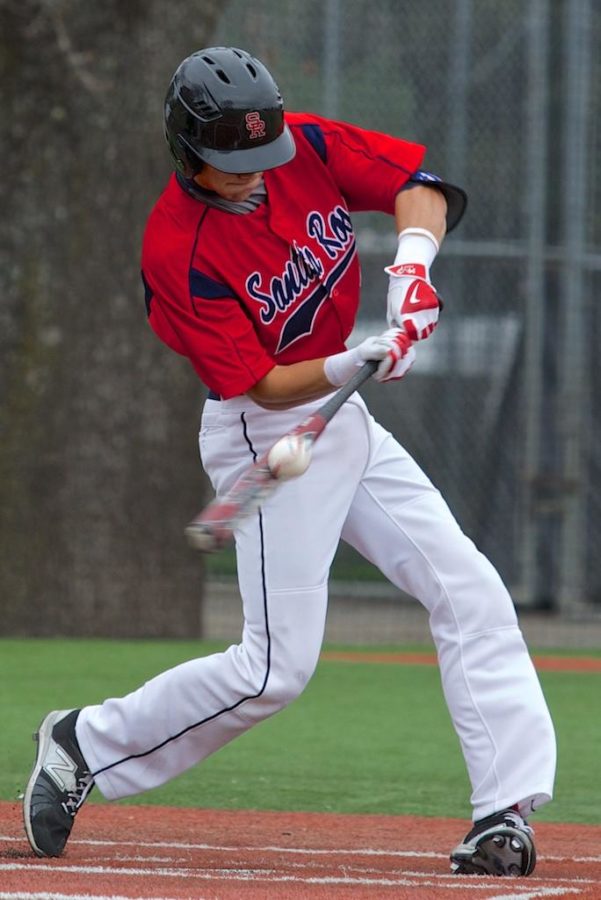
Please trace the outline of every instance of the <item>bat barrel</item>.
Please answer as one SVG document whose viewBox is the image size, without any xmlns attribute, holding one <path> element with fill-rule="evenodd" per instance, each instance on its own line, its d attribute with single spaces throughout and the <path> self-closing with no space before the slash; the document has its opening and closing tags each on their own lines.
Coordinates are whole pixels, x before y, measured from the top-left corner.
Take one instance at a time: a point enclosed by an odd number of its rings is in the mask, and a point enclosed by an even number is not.
<svg viewBox="0 0 601 900">
<path fill-rule="evenodd" d="M 185 535 L 191 547 L 205 553 L 215 552 L 223 547 L 230 541 L 239 522 L 257 509 L 276 487 L 279 482 L 269 468 L 269 453 L 265 453 L 238 480 L 225 498 L 215 500 L 185 528 Z M 373 374 L 379 363 L 370 360 L 357 370 L 353 377 L 314 413 L 289 434 L 305 435 L 307 443 L 315 441 L 327 423 L 350 396 Z"/>
<path fill-rule="evenodd" d="M 215 552 L 220 549 L 227 543 L 231 536 L 231 532 L 227 529 L 219 529 L 215 525 L 201 522 L 191 522 L 184 531 L 187 541 L 192 548 L 204 553 L 210 553 Z"/>
</svg>

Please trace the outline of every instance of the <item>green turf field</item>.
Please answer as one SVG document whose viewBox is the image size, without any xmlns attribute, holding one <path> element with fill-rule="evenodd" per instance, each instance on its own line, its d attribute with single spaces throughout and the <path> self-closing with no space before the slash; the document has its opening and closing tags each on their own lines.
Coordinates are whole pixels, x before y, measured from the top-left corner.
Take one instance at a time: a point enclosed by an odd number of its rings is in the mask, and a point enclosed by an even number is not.
<svg viewBox="0 0 601 900">
<path fill-rule="evenodd" d="M 246 734 L 195 769 L 163 787 L 127 801 L 206 807 L 325 811 L 470 817 L 469 788 L 458 746 L 442 696 L 436 667 L 322 661 L 304 694 L 286 710 Z M 192 657 L 222 648 L 216 645 L 170 641 L 4 640 L 0 640 L 0 692 L 2 712 L 0 798 L 13 801 L 22 789 L 33 760 L 32 731 L 48 709 L 84 705 L 127 692 L 160 671 Z M 600 673 L 542 672 L 541 679 L 558 732 L 559 760 L 556 799 L 536 816 L 539 820 L 601 823 L 598 795 L 598 749 L 601 744 Z M 525 746 L 537 736 L 524 735 Z"/>
</svg>

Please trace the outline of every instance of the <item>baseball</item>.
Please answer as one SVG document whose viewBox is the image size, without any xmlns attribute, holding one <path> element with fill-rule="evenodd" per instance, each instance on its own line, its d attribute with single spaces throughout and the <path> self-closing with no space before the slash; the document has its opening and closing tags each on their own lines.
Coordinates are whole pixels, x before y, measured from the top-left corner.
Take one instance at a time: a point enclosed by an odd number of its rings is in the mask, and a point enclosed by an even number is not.
<svg viewBox="0 0 601 900">
<path fill-rule="evenodd" d="M 311 462 L 311 452 L 309 444 L 302 435 L 288 435 L 280 439 L 270 450 L 268 456 L 268 466 L 273 476 L 281 481 L 299 476 L 305 472 Z"/>
</svg>

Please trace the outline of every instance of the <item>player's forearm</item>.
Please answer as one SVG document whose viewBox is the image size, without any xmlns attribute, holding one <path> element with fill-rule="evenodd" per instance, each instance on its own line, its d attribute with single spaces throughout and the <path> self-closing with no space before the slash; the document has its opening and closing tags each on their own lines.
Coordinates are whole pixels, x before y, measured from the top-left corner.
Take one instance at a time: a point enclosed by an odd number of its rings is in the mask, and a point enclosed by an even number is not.
<svg viewBox="0 0 601 900">
<path fill-rule="evenodd" d="M 377 381 L 399 380 L 409 371 L 416 357 L 411 340 L 401 327 L 393 327 L 379 335 L 366 338 L 359 345 L 324 358 L 305 361 L 287 366 L 276 366 L 247 393 L 258 404 L 266 408 L 283 408 L 305 401 L 318 398 L 346 384 L 370 360 L 379 364 L 371 373 Z"/>
<path fill-rule="evenodd" d="M 399 234 L 407 228 L 420 228 L 431 232 L 440 246 L 446 232 L 446 218 L 447 204 L 445 198 L 441 192 L 432 187 L 417 186 L 400 192 L 395 198 L 395 215 L 397 231 Z"/>
<path fill-rule="evenodd" d="M 247 393 L 250 398 L 259 405 L 270 408 L 285 407 L 323 396 L 335 389 L 326 377 L 324 371 L 324 357 L 300 362 L 285 366 L 276 366 L 263 378 L 254 385 Z"/>
</svg>

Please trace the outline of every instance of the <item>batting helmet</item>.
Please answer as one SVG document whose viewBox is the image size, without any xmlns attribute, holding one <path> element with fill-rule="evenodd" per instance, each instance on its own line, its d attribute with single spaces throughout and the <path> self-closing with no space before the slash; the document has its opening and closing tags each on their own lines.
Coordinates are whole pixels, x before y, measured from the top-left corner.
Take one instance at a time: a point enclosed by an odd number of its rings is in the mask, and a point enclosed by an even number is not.
<svg viewBox="0 0 601 900">
<path fill-rule="evenodd" d="M 165 134 L 177 169 L 189 178 L 198 173 L 204 162 L 226 173 L 259 172 L 279 166 L 291 160 L 296 152 L 291 133 L 284 122 L 282 97 L 274 80 L 263 64 L 243 50 L 227 47 L 216 47 L 201 50 L 184 59 L 172 78 L 165 101 Z"/>
</svg>

